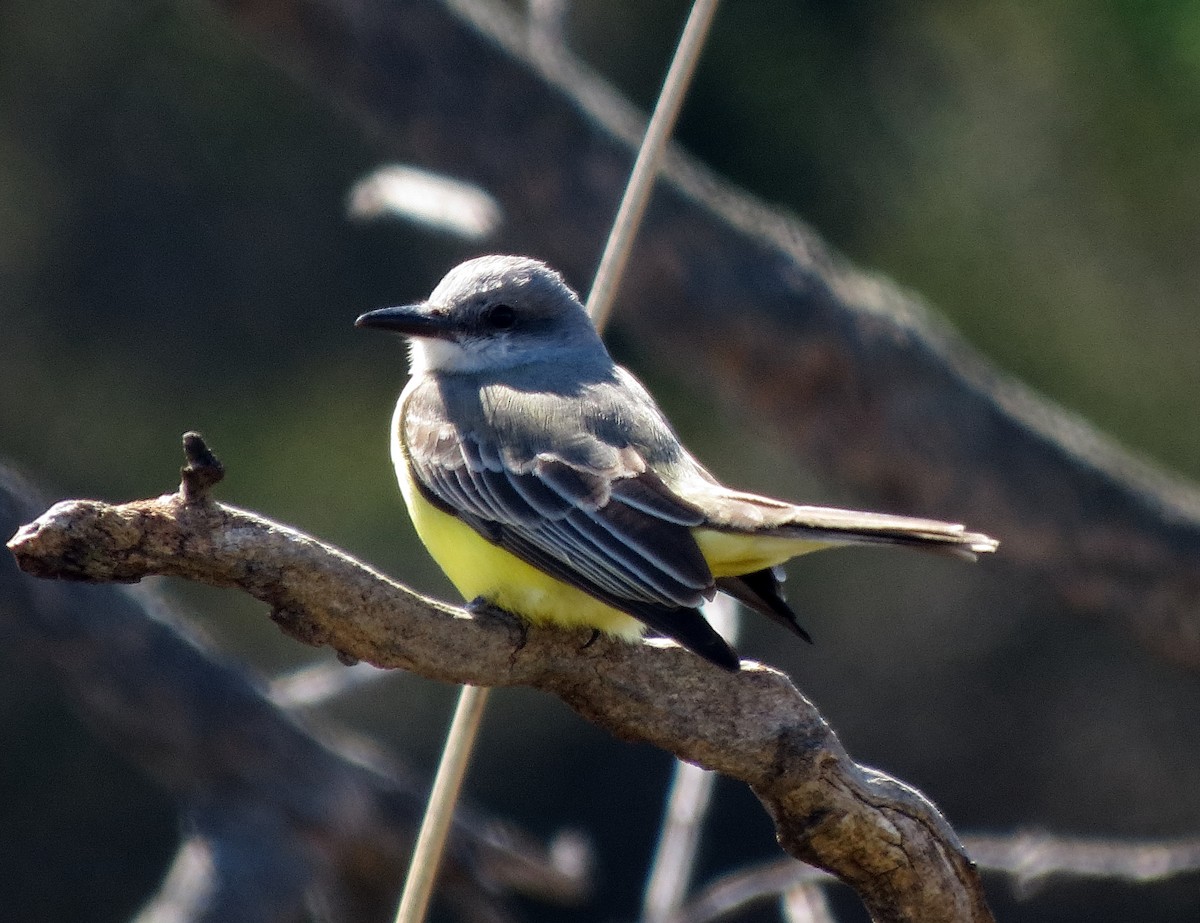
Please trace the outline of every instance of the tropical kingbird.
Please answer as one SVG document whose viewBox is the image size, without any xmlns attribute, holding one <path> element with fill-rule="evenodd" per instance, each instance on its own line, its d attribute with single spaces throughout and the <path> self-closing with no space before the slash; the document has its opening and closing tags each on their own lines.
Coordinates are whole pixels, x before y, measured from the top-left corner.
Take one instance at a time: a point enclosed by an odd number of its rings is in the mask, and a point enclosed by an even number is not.
<svg viewBox="0 0 1200 923">
<path fill-rule="evenodd" d="M 400 397 L 392 421 L 391 456 L 417 534 L 466 600 L 480 598 L 535 623 L 584 626 L 628 638 L 639 637 L 646 625 L 726 670 L 738 670 L 739 658 L 701 615 L 700 605 L 720 590 L 809 640 L 783 596 L 778 565 L 800 554 L 839 544 L 906 544 L 968 557 L 997 548 L 996 540 L 941 521 L 787 503 L 723 487 L 682 445 L 654 400 L 630 372 L 614 363 L 578 298 L 558 273 L 535 259 L 486 255 L 452 269 L 423 303 L 368 312 L 355 325 L 399 332 L 409 337 L 411 377 Z"/>
</svg>

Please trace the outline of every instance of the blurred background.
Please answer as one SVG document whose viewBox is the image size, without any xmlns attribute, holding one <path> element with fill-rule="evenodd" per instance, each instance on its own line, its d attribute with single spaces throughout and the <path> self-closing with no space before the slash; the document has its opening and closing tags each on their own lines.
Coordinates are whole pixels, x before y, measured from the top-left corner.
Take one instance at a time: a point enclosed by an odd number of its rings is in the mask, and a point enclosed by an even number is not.
<svg viewBox="0 0 1200 923">
<path fill-rule="evenodd" d="M 212 9 L 200 3 L 8 0 L 0 5 L 0 454 L 54 495 L 126 500 L 174 488 L 182 431 L 200 429 L 229 469 L 219 496 L 319 535 L 424 591 L 455 598 L 411 533 L 387 458 L 387 420 L 406 373 L 401 343 L 352 329 L 361 311 L 424 296 L 445 271 L 480 246 L 409 224 L 347 220 L 347 192 L 384 154 L 353 120 L 270 65 Z M 1200 309 L 1200 5 L 1176 1 L 855 3 L 759 0 L 721 10 L 678 133 L 682 144 L 731 181 L 802 218 L 851 259 L 924 297 L 993 362 L 1166 468 L 1200 479 Z M 831 722 L 852 754 L 923 789 L 961 832 L 1032 827 L 1082 835 L 1169 836 L 1200 831 L 1200 682 L 1105 626 L 1046 609 L 1044 597 L 980 567 L 865 549 L 806 559 L 790 567 L 789 597 L 819 644 L 803 648 L 768 626 L 747 623 L 742 652 L 786 669 Z M 156 885 L 175 846 L 172 804 L 81 725 L 50 682 L 0 654 L 0 874 L 4 920 L 124 921 Z M 572 920 L 633 919 L 671 765 L 663 753 L 614 741 L 547 696 L 507 689 L 494 698 L 468 785 L 474 803 L 544 835 L 572 826 L 593 836 L 600 862 L 599 895 Z M 619 305 L 609 342 L 657 394 L 688 444 L 727 482 L 800 500 L 855 502 L 844 488 L 784 460 L 752 418 L 718 419 L 645 344 L 622 335 L 620 314 L 653 306 Z M 568 45 L 641 106 L 652 104 L 688 5 L 674 0 L 569 0 L 564 24 Z M 1155 886 L 1057 884 L 1019 901 L 1001 879 L 988 879 L 996 913 L 1005 920 L 1196 920 L 1200 876 Z M 455 690 L 400 674 L 340 701 L 330 716 L 366 730 L 430 772 Z M 174 584 L 164 588 L 224 653 L 269 676 L 331 655 L 288 640 L 242 595 Z M 779 855 L 766 815 L 742 786 L 722 782 L 698 877 Z M 852 896 L 840 895 L 840 919 L 860 919 Z M 562 916 L 530 904 L 530 920 Z"/>
</svg>

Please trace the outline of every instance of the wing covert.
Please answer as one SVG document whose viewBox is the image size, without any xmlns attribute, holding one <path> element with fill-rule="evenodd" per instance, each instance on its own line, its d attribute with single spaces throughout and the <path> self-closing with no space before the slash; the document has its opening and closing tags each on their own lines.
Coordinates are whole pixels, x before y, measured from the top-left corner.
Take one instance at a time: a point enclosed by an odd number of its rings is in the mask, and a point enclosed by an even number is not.
<svg viewBox="0 0 1200 923">
<path fill-rule="evenodd" d="M 695 608 L 715 592 L 715 581 L 689 528 L 704 519 L 696 508 L 679 498 L 632 452 L 598 444 L 591 457 L 613 460 L 606 469 L 570 464 L 551 452 L 541 452 L 521 459 L 510 446 L 501 447 L 477 433 L 462 434 L 455 441 L 421 431 L 430 425 L 418 415 L 405 420 L 403 437 L 414 477 L 425 496 L 438 507 L 462 519 L 483 537 L 562 581 L 644 621 L 662 623 L 662 609 Z"/>
</svg>

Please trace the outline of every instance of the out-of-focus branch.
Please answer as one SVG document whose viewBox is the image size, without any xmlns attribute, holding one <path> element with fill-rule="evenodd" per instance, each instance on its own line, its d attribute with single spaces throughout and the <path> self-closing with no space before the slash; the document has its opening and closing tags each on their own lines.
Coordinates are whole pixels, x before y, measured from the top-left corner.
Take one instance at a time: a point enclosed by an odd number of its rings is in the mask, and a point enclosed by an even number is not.
<svg viewBox="0 0 1200 923">
<path fill-rule="evenodd" d="M 693 764 L 676 761 L 667 793 L 664 814 L 643 897 L 641 923 L 666 923 L 685 900 L 693 879 L 702 835 L 712 802 L 716 779 L 712 774 Z M 741 620 L 737 605 L 731 597 L 719 595 L 704 606 L 704 616 L 730 644 L 737 645 Z"/>
<path fill-rule="evenodd" d="M 830 880 L 827 874 L 816 869 L 787 860 L 778 860 L 732 871 L 718 878 L 696 893 L 672 918 L 670 923 L 708 923 L 722 918 L 744 907 L 769 899 L 774 899 L 796 888 L 814 886 Z"/>
<path fill-rule="evenodd" d="M 824 889 L 817 883 L 806 882 L 792 887 L 781 895 L 781 907 L 785 923 L 837 923 L 828 902 Z"/>
<path fill-rule="evenodd" d="M 1159 882 L 1180 874 L 1200 874 L 1200 836 L 1173 839 L 1141 840 L 1109 839 L 1061 836 L 1041 831 L 1025 831 L 1012 834 L 976 834 L 965 838 L 969 853 L 980 867 L 989 871 L 1003 872 L 1011 878 L 1020 890 L 1027 893 L 1055 878 L 1087 878 L 1140 883 Z"/>
<path fill-rule="evenodd" d="M 18 532 L 9 544 L 23 570 L 40 576 L 95 581 L 129 581 L 152 575 L 179 576 L 216 586 L 237 587 L 270 605 L 273 618 L 284 630 L 309 644 L 327 644 L 347 658 L 411 670 L 427 677 L 477 685 L 528 685 L 554 693 L 582 714 L 625 739 L 645 741 L 750 784 L 775 821 L 780 842 L 793 856 L 829 870 L 856 890 L 877 921 L 990 921 L 978 877 L 946 821 L 922 795 L 896 780 L 853 762 L 815 709 L 781 673 L 753 664 L 732 675 L 671 644 L 631 644 L 605 637 L 589 644 L 589 632 L 522 626 L 506 614 L 486 609 L 469 612 L 426 599 L 316 539 L 192 492 L 118 505 L 89 501 L 64 501 Z"/>
<path fill-rule="evenodd" d="M 423 788 L 389 759 L 360 740 L 320 739 L 271 702 L 241 669 L 218 659 L 182 634 L 163 603 L 148 593 L 124 588 L 36 580 L 20 573 L 10 555 L 0 555 L 0 631 L 5 659 L 54 678 L 91 727 L 175 796 L 184 817 L 184 840 L 164 885 L 139 916 L 139 923 L 301 919 L 305 908 L 322 907 L 324 920 L 389 921 L 423 802 Z M 507 827 L 463 810 L 453 836 L 451 857 L 440 892 L 465 921 L 500 923 L 509 919 L 504 899 L 515 892 L 559 904 L 578 903 L 588 890 L 587 862 L 558 863 L 546 847 Z M 33 502 L 31 491 L 0 465 L 0 532 L 7 534 L 44 507 Z M 203 475 L 190 488 L 204 490 Z"/>
<path fill-rule="evenodd" d="M 1137 461 L 1080 421 L 996 372 L 906 292 L 844 264 L 806 225 L 768 209 L 677 151 L 668 161 L 623 286 L 622 303 L 653 307 L 618 313 L 618 323 L 634 329 L 666 364 L 727 401 L 742 416 L 753 413 L 784 446 L 892 510 L 964 521 L 1002 540 L 997 564 L 1033 576 L 1059 601 L 1079 612 L 1115 616 L 1164 657 L 1200 668 L 1200 499 L 1195 490 Z M 212 0 L 277 60 L 337 100 L 403 160 L 473 181 L 495 198 L 505 214 L 503 248 L 543 256 L 581 283 L 591 276 L 643 123 L 628 103 L 555 44 L 530 40 L 526 25 L 496 0 L 352 2 L 348 0 Z"/>
<path fill-rule="evenodd" d="M 1200 837 L 1142 841 L 1060 836 L 1043 832 L 1026 831 L 1009 834 L 966 834 L 962 838 L 969 854 L 982 871 L 1009 876 L 1020 893 L 1028 894 L 1056 878 L 1087 878 L 1138 884 L 1161 882 L 1177 875 L 1200 875 Z M 732 871 L 707 885 L 671 918 L 671 923 L 706 923 L 725 917 L 751 904 L 779 897 L 792 890 L 831 881 L 826 873 L 789 860 L 776 860 Z"/>
</svg>

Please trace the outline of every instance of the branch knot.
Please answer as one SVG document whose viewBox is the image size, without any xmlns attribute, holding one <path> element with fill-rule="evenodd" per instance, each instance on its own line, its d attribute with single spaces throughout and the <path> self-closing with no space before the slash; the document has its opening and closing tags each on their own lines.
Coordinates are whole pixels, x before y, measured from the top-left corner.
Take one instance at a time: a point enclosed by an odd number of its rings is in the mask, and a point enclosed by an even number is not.
<svg viewBox="0 0 1200 923">
<path fill-rule="evenodd" d="M 210 502 L 209 489 L 224 478 L 224 466 L 206 444 L 200 433 L 191 430 L 182 436 L 184 452 L 187 464 L 181 468 L 181 477 L 180 494 L 185 504 L 194 505 Z"/>
</svg>

